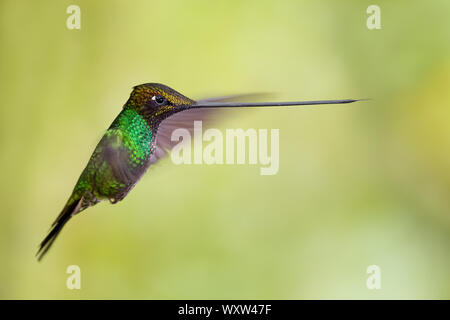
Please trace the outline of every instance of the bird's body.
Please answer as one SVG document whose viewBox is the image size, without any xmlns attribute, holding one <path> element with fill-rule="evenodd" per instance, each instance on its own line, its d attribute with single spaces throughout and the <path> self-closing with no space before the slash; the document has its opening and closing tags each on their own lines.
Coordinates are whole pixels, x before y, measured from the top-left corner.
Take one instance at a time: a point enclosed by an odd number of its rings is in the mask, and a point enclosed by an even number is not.
<svg viewBox="0 0 450 320">
<path fill-rule="evenodd" d="M 53 224 L 46 238 L 42 241 L 38 253 L 39 261 L 48 250 L 67 221 L 76 214 L 104 200 L 114 203 L 124 199 L 146 171 L 150 165 L 163 155 L 171 146 L 168 130 L 184 126 L 183 120 L 192 120 L 192 111 L 206 110 L 202 108 L 261 106 L 277 105 L 292 105 L 293 103 L 234 104 L 221 102 L 227 98 L 196 102 L 170 88 L 160 84 L 150 83 L 136 86 L 119 114 L 105 133 L 95 149 L 87 165 L 80 176 L 69 199 L 58 217 Z M 349 103 L 357 100 L 332 100 L 330 101 L 320 101 L 320 103 Z M 206 112 L 201 111 L 196 114 L 200 121 Z M 309 104 L 318 104 L 314 102 L 299 102 L 294 105 Z M 177 118 L 176 113 L 182 116 Z M 173 119 L 172 123 L 167 121 Z M 165 125 L 160 124 L 166 121 Z"/>
<path fill-rule="evenodd" d="M 153 133 L 156 129 L 151 127 L 144 117 L 138 114 L 135 110 L 128 108 L 122 111 L 106 132 L 95 149 L 86 167 L 82 173 L 76 185 L 70 201 L 76 201 L 84 197 L 85 199 L 80 207 L 80 211 L 102 200 L 108 199 L 112 202 L 116 202 L 123 199 L 143 174 L 149 165 L 149 159 L 155 148 L 155 136 Z"/>
</svg>

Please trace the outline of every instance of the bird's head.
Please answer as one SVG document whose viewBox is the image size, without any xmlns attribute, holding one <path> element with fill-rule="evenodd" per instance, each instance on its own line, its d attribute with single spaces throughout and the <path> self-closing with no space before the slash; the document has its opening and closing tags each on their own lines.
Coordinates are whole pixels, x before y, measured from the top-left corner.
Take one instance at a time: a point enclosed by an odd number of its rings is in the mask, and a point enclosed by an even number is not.
<svg viewBox="0 0 450 320">
<path fill-rule="evenodd" d="M 129 99 L 125 106 L 136 110 L 141 114 L 148 118 L 152 118 L 156 120 L 162 120 L 177 112 L 185 110 L 196 103 L 196 102 L 165 85 L 157 83 L 146 83 L 134 87 Z"/>
<path fill-rule="evenodd" d="M 190 99 L 169 87 L 158 83 L 146 83 L 134 87 L 130 97 L 124 107 L 133 109 L 150 121 L 155 124 L 159 124 L 163 120 L 176 113 L 182 111 L 189 109 L 210 108 L 248 107 L 270 107 L 293 106 L 315 105 L 326 104 L 345 104 L 367 99 L 361 99 L 357 100 L 353 99 L 329 100 L 305 101 L 271 102 L 227 102 L 234 99 L 234 96 L 227 97 L 223 97 L 197 101 Z"/>
</svg>

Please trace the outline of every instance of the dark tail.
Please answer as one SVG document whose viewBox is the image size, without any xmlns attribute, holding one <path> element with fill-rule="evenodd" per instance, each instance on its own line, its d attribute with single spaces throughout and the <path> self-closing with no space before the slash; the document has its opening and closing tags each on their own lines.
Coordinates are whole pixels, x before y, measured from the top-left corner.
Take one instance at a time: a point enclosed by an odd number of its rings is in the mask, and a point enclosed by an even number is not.
<svg viewBox="0 0 450 320">
<path fill-rule="evenodd" d="M 71 217 L 79 211 L 80 207 L 81 199 L 76 201 L 71 204 L 66 206 L 57 218 L 52 225 L 50 230 L 45 238 L 41 243 L 38 251 L 36 255 L 39 262 L 50 248 L 65 224 L 69 221 Z"/>
</svg>

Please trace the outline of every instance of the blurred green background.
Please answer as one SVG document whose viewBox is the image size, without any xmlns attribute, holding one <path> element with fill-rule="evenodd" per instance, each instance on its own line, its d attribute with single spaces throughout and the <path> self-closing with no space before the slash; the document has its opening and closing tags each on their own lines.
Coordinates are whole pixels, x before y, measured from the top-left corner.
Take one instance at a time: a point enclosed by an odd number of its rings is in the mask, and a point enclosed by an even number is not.
<svg viewBox="0 0 450 320">
<path fill-rule="evenodd" d="M 450 1 L 443 1 L 119 1 L 1 1 L 0 34 L 1 145 L 0 298 L 69 298 L 206 299 L 395 298 L 450 298 Z M 275 92 L 281 100 L 296 99 L 373 98 L 370 102 L 345 105 L 232 112 L 220 125 L 224 128 L 280 128 L 280 171 L 274 176 L 259 176 L 259 165 L 214 166 L 174 165 L 167 159 L 153 166 L 127 198 L 114 206 L 104 202 L 80 214 L 68 224 L 47 257 L 39 264 L 34 257 L 37 247 L 70 194 L 95 145 L 127 99 L 133 85 L 148 82 L 162 82 L 193 98 L 248 92 Z M 73 263 L 81 267 L 82 290 L 66 289 L 66 268 Z M 382 289 L 368 291 L 366 268 L 374 263 L 382 268 Z M 81 7 L 81 30 L 66 29 L 66 7 L 73 3 Z M 367 7 L 372 4 L 380 5 L 382 30 L 367 30 Z"/>
</svg>

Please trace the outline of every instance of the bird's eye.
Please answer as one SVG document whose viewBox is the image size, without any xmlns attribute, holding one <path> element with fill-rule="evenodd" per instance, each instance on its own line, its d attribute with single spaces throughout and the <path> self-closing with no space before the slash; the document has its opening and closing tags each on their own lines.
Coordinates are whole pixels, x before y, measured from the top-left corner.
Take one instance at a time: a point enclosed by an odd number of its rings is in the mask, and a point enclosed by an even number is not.
<svg viewBox="0 0 450 320">
<path fill-rule="evenodd" d="M 156 104 L 160 105 L 164 105 L 167 101 L 165 97 L 161 96 L 154 96 L 153 95 L 152 100 L 156 102 Z"/>
</svg>

